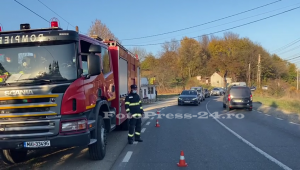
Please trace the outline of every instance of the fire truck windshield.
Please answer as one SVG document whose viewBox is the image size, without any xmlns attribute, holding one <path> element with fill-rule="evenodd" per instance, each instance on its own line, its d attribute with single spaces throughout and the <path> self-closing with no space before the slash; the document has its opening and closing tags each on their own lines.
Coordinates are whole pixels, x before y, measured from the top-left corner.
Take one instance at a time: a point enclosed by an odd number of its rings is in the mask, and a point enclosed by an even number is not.
<svg viewBox="0 0 300 170">
<path fill-rule="evenodd" d="M 56 44 L 52 42 L 49 44 L 45 44 L 38 46 L 22 46 L 0 47 L 0 83 L 15 83 L 19 82 L 23 80 L 33 80 L 46 79 L 51 81 L 62 80 L 73 80 L 77 78 L 76 63 L 76 43 Z"/>
</svg>

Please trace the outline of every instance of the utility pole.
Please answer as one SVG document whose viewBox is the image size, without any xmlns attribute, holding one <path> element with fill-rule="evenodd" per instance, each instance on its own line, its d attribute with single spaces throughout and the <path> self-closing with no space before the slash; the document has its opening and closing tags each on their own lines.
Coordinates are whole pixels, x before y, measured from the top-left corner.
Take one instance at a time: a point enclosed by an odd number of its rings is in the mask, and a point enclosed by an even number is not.
<svg viewBox="0 0 300 170">
<path fill-rule="evenodd" d="M 257 82 L 258 88 L 260 88 L 261 78 L 261 66 L 260 59 L 260 55 L 259 53 L 258 59 L 258 63 L 257 67 L 258 65 L 257 76 Z"/>
<path fill-rule="evenodd" d="M 250 66 L 250 62 L 249 64 L 249 72 L 248 76 L 249 88 L 251 85 L 251 80 L 250 79 L 251 75 Z"/>
<path fill-rule="evenodd" d="M 299 78 L 298 72 L 299 74 L 299 70 L 297 68 L 297 92 L 298 90 Z"/>
</svg>

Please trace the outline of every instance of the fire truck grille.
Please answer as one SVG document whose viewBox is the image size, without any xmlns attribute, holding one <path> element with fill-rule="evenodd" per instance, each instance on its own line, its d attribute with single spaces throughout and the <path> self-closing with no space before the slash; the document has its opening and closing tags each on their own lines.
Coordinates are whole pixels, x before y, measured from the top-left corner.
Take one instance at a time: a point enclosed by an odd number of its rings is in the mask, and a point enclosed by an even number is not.
<svg viewBox="0 0 300 170">
<path fill-rule="evenodd" d="M 0 138 L 30 138 L 52 136 L 58 134 L 59 130 L 59 121 L 58 117 L 50 119 L 49 116 L 58 116 L 57 113 L 53 112 L 51 108 L 53 107 L 57 107 L 56 100 L 54 99 L 58 97 L 58 95 L 38 95 L 26 96 L 4 97 L 0 97 Z"/>
<path fill-rule="evenodd" d="M 43 120 L 23 121 L 1 121 L 0 124 L 0 139 L 3 138 L 28 138 L 39 137 L 52 136 L 57 134 L 58 132 L 59 123 L 59 119 L 56 119 L 52 120 Z"/>
</svg>

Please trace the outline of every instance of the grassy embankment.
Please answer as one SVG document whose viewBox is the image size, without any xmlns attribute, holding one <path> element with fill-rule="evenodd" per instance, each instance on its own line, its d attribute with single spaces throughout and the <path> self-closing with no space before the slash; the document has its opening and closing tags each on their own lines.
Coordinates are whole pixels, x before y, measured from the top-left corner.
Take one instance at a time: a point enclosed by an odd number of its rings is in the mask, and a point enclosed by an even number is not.
<svg viewBox="0 0 300 170">
<path fill-rule="evenodd" d="M 263 105 L 268 106 L 274 107 L 279 109 L 283 110 L 300 114 L 300 101 L 299 99 L 284 97 L 278 98 L 271 96 L 267 96 L 253 93 L 253 101 L 256 102 L 261 102 Z"/>
</svg>

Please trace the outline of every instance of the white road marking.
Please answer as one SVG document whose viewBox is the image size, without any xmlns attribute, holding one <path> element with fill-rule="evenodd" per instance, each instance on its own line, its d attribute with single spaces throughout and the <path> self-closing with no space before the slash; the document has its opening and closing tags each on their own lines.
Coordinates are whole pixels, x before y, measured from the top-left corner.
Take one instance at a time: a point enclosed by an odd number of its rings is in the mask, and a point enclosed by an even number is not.
<svg viewBox="0 0 300 170">
<path fill-rule="evenodd" d="M 133 152 L 132 151 L 128 151 L 123 159 L 122 163 L 123 162 L 128 162 L 131 157 L 131 156 Z"/>
<path fill-rule="evenodd" d="M 140 131 L 143 133 L 145 132 L 146 128 L 144 128 Z"/>
<path fill-rule="evenodd" d="M 153 120 L 155 118 L 153 117 L 150 119 Z"/>
<path fill-rule="evenodd" d="M 292 122 L 289 122 L 289 123 L 297 125 L 300 125 L 300 124 Z"/>
<path fill-rule="evenodd" d="M 269 116 L 270 116 L 272 115 L 266 114 L 264 115 Z"/>
<path fill-rule="evenodd" d="M 282 120 L 284 119 L 278 118 L 275 119 Z"/>
<path fill-rule="evenodd" d="M 279 166 L 285 170 L 293 170 L 287 166 L 276 159 L 270 155 L 260 149 L 245 139 L 229 128 L 225 125 L 212 115 L 208 109 L 208 107 L 207 107 L 210 101 L 208 101 L 208 103 L 206 105 L 206 109 L 207 111 L 214 119 L 216 121 L 222 126 L 238 138 L 255 150 L 264 156 L 271 161 L 275 163 Z"/>
<path fill-rule="evenodd" d="M 132 143 L 134 144 L 138 144 L 138 142 L 136 141 L 134 142 Z"/>
<path fill-rule="evenodd" d="M 150 123 L 151 122 L 147 122 L 146 125 L 149 125 Z"/>
<path fill-rule="evenodd" d="M 259 111 L 257 112 L 261 113 L 263 112 Z"/>
</svg>

